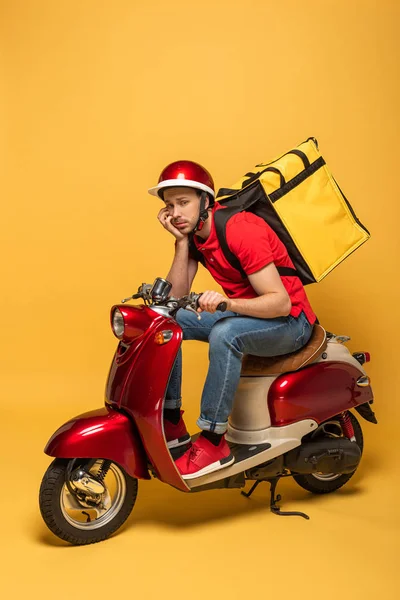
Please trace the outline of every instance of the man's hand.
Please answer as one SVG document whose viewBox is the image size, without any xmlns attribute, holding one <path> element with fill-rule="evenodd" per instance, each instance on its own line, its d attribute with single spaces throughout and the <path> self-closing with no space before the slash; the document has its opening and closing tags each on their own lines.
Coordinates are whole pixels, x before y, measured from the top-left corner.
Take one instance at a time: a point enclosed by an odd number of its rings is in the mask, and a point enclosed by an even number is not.
<svg viewBox="0 0 400 600">
<path fill-rule="evenodd" d="M 227 310 L 230 310 L 230 300 L 221 294 L 217 292 L 211 291 L 205 291 L 201 296 L 198 302 L 199 306 L 197 310 L 199 312 L 207 311 L 205 312 L 215 313 L 218 305 L 222 302 L 227 302 Z"/>
<path fill-rule="evenodd" d="M 178 242 L 187 238 L 187 235 L 179 231 L 179 229 L 175 227 L 172 223 L 172 219 L 173 219 L 172 215 L 168 214 L 168 208 L 164 208 L 160 210 L 157 218 L 165 229 L 169 232 L 175 237 Z"/>
</svg>

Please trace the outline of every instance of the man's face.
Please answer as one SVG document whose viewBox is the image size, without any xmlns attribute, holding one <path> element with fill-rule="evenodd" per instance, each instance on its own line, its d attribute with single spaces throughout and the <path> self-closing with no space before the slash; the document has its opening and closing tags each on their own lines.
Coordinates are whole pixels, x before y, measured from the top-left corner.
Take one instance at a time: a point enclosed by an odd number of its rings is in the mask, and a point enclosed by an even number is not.
<svg viewBox="0 0 400 600">
<path fill-rule="evenodd" d="M 186 234 L 190 233 L 194 229 L 199 217 L 200 199 L 195 189 L 184 187 L 174 187 L 172 188 L 167 188 L 164 192 L 164 201 L 169 215 L 173 216 L 172 223 L 181 233 Z"/>
</svg>

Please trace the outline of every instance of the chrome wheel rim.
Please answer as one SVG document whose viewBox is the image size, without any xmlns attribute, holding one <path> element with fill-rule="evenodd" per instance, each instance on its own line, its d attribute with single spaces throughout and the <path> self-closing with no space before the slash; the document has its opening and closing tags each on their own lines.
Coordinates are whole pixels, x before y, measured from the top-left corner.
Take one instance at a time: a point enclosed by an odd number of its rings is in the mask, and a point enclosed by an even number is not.
<svg viewBox="0 0 400 600">
<path fill-rule="evenodd" d="M 334 473 L 329 474 L 317 473 L 312 473 L 312 476 L 317 479 L 321 481 L 333 481 L 339 478 L 342 474 L 332 474 Z"/>
<path fill-rule="evenodd" d="M 125 477 L 122 471 L 116 464 L 112 463 L 102 485 L 106 488 L 106 492 L 98 496 L 99 504 L 91 506 L 85 502 L 81 502 L 76 496 L 71 494 L 66 484 L 63 485 L 60 496 L 60 506 L 63 516 L 68 523 L 75 528 L 88 531 L 98 529 L 106 525 L 115 518 L 123 506 L 126 496 L 126 484 Z M 95 473 L 104 461 L 98 460 L 90 471 Z"/>
</svg>

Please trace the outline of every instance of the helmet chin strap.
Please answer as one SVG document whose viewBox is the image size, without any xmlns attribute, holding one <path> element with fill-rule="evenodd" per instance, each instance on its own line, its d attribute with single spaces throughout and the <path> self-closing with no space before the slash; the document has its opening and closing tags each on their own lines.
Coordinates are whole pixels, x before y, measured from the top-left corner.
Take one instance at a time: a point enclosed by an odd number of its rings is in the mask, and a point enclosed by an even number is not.
<svg viewBox="0 0 400 600">
<path fill-rule="evenodd" d="M 208 210 L 206 209 L 206 205 L 207 193 L 203 191 L 201 194 L 200 199 L 200 203 L 199 218 L 194 228 L 191 232 L 193 236 L 198 230 L 200 232 L 209 216 Z"/>
</svg>

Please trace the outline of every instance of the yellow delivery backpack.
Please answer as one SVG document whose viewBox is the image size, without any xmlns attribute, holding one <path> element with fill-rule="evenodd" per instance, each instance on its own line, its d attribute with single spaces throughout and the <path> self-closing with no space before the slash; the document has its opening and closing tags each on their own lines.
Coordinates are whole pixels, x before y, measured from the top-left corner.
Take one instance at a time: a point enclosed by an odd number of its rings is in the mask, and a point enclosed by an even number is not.
<svg viewBox="0 0 400 600">
<path fill-rule="evenodd" d="M 217 235 L 228 262 L 245 276 L 238 260 L 228 247 L 225 235 L 226 224 L 230 217 L 241 211 L 250 211 L 263 218 L 276 233 L 285 246 L 295 267 L 295 271 L 282 268 L 278 269 L 281 275 L 298 275 L 304 284 L 319 282 L 341 262 L 369 238 L 370 234 L 358 219 L 327 167 L 325 161 L 320 154 L 316 138 L 310 138 L 299 146 L 270 162 L 259 164 L 228 189 L 220 189 L 217 195 L 218 201 L 227 208 L 215 212 L 214 217 Z"/>
</svg>

